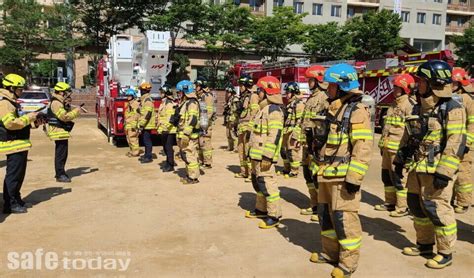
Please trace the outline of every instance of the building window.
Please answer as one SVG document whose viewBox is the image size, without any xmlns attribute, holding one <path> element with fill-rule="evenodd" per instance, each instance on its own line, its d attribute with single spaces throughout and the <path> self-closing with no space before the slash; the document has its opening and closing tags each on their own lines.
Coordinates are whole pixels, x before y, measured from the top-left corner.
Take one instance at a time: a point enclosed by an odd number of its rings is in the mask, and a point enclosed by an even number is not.
<svg viewBox="0 0 474 278">
<path fill-rule="evenodd" d="M 458 26 L 461 27 L 467 22 L 466 18 L 462 17 L 459 17 L 457 21 Z"/>
<path fill-rule="evenodd" d="M 437 25 L 441 25 L 441 14 L 433 14 L 433 19 L 432 24 Z"/>
<path fill-rule="evenodd" d="M 313 4 L 313 15 L 320 15 L 320 17 L 323 13 L 323 4 Z"/>
<path fill-rule="evenodd" d="M 302 14 L 304 12 L 303 7 L 304 3 L 299 1 L 294 1 L 294 12 L 298 14 Z"/>
<path fill-rule="evenodd" d="M 282 7 L 284 2 L 284 0 L 274 0 L 273 2 L 273 6 L 276 7 Z"/>
<path fill-rule="evenodd" d="M 402 11 L 401 14 L 401 18 L 403 22 L 408 22 L 406 23 L 410 22 L 410 12 L 406 11 Z"/>
<path fill-rule="evenodd" d="M 339 5 L 332 5 L 331 8 L 331 16 L 334 17 L 341 17 L 341 6 Z"/>
<path fill-rule="evenodd" d="M 352 7 L 348 7 L 347 12 L 347 16 L 350 18 L 354 16 L 355 14 L 355 9 Z"/>
<path fill-rule="evenodd" d="M 426 22 L 426 13 L 422 13 L 421 12 L 417 13 L 417 23 L 420 23 L 425 24 Z"/>
<path fill-rule="evenodd" d="M 435 3 L 442 3 L 444 1 L 440 0 L 434 0 Z"/>
</svg>

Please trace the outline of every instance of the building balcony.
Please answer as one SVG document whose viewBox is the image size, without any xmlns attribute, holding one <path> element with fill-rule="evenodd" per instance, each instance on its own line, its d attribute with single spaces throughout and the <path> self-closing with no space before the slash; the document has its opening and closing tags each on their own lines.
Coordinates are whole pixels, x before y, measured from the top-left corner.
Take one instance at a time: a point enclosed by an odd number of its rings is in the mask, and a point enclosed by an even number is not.
<svg viewBox="0 0 474 278">
<path fill-rule="evenodd" d="M 460 25 L 456 22 L 452 22 L 446 26 L 446 31 L 445 29 L 446 35 L 462 35 L 465 29 L 466 29 L 469 27 L 469 23 L 467 23 Z"/>
<path fill-rule="evenodd" d="M 352 6 L 369 7 L 374 7 L 378 8 L 380 5 L 380 0 L 348 0 L 347 3 L 348 5 Z"/>
<path fill-rule="evenodd" d="M 447 5 L 447 13 L 450 14 L 465 15 L 469 16 L 473 16 L 474 14 L 474 5 L 471 5 L 470 1 L 465 2 L 467 3 L 457 2 L 459 3 L 452 3 Z"/>
</svg>

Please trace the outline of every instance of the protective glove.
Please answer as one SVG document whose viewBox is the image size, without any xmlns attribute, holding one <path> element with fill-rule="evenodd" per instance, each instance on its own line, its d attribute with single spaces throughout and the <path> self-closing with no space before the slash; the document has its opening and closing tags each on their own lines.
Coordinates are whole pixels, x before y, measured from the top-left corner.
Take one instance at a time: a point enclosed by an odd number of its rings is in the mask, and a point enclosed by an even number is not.
<svg viewBox="0 0 474 278">
<path fill-rule="evenodd" d="M 346 180 L 345 185 L 346 189 L 348 193 L 353 194 L 357 193 L 360 189 L 360 185 L 356 185 L 348 182 Z"/>
<path fill-rule="evenodd" d="M 394 164 L 394 172 L 398 177 L 399 179 L 403 179 L 404 175 L 403 174 L 403 170 L 404 168 L 402 164 L 398 163 L 394 163 L 393 166 Z"/>
<path fill-rule="evenodd" d="M 434 188 L 438 189 L 442 189 L 446 187 L 447 187 L 448 184 L 450 180 L 450 178 L 440 174 L 435 173 L 434 176 L 433 184 Z"/>
<path fill-rule="evenodd" d="M 181 139 L 181 148 L 186 148 L 189 144 L 190 138 L 188 136 L 184 135 Z"/>
<path fill-rule="evenodd" d="M 266 172 L 270 170 L 272 163 L 273 163 L 272 160 L 269 159 L 265 157 L 262 158 L 264 159 L 262 159 L 260 167 L 262 172 Z"/>
</svg>

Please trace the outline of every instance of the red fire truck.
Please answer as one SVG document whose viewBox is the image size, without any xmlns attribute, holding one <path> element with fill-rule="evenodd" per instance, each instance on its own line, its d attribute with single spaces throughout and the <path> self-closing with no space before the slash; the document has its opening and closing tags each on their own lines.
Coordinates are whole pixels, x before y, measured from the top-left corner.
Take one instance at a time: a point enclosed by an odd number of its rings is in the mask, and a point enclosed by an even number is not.
<svg viewBox="0 0 474 278">
<path fill-rule="evenodd" d="M 394 100 L 392 93 L 393 91 L 392 79 L 394 75 L 404 73 L 413 73 L 417 70 L 417 66 L 422 63 L 429 60 L 438 59 L 447 61 L 451 65 L 455 64 L 450 50 L 443 51 L 413 54 L 363 62 L 349 61 L 356 69 L 359 73 L 361 88 L 366 94 L 374 98 L 376 104 L 375 119 L 375 126 L 379 127 L 383 124 L 380 120 L 385 114 L 387 109 Z M 236 85 L 236 81 L 241 73 L 249 73 L 255 81 L 262 77 L 271 75 L 280 79 L 283 85 L 292 81 L 297 82 L 305 94 L 308 95 L 309 91 L 307 80 L 304 74 L 310 64 L 303 60 L 292 60 L 266 64 L 251 64 L 239 63 L 234 66 L 230 73 Z M 348 61 L 333 61 L 320 64 L 326 67 L 328 67 L 334 64 Z"/>
<path fill-rule="evenodd" d="M 132 36 L 124 35 L 118 35 L 113 37 L 109 43 L 108 54 L 104 58 L 99 61 L 97 71 L 97 89 L 96 110 L 98 127 L 105 130 L 109 142 L 115 143 L 118 139 L 122 139 L 125 137 L 124 128 L 124 116 L 126 99 L 123 93 L 129 88 L 136 88 L 144 81 L 152 83 L 152 90 L 151 95 L 155 102 L 155 110 L 159 107 L 161 101 L 159 90 L 166 81 L 166 77 L 172 68 L 169 62 L 168 64 L 169 41 L 169 32 L 165 32 L 147 31 L 145 37 L 135 43 Z"/>
</svg>

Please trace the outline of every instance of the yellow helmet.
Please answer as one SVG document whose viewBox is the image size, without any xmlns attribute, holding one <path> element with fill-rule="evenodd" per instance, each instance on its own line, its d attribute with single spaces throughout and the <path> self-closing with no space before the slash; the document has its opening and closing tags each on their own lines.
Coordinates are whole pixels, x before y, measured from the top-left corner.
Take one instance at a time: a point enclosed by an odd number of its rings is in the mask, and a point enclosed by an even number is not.
<svg viewBox="0 0 474 278">
<path fill-rule="evenodd" d="M 25 79 L 21 76 L 16 74 L 9 74 L 5 76 L 2 81 L 2 85 L 5 87 L 24 87 L 26 83 Z"/>
<path fill-rule="evenodd" d="M 147 82 L 143 82 L 139 87 L 140 90 L 151 90 L 152 86 L 151 84 Z"/>
<path fill-rule="evenodd" d="M 57 92 L 62 92 L 67 91 L 71 89 L 70 85 L 64 82 L 59 82 L 55 85 L 54 90 Z"/>
</svg>

